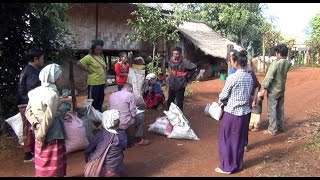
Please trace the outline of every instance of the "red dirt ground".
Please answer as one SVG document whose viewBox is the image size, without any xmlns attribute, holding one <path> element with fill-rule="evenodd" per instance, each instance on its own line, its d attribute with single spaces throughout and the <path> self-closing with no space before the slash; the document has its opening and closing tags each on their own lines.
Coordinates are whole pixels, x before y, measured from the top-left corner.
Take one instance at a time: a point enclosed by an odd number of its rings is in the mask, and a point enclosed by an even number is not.
<svg viewBox="0 0 320 180">
<path fill-rule="evenodd" d="M 312 132 L 318 133 L 320 131 L 318 119 L 311 119 L 309 113 L 320 112 L 320 98 L 318 89 L 320 80 L 320 68 L 298 68 L 291 69 L 288 75 L 287 86 L 285 97 L 285 114 L 288 132 L 274 136 L 264 135 L 261 131 L 249 133 L 249 145 L 250 151 L 245 153 L 244 160 L 245 169 L 238 173 L 230 175 L 222 175 L 214 172 L 215 167 L 219 166 L 218 147 L 218 140 L 219 122 L 205 116 L 203 111 L 206 104 L 210 102 L 215 101 L 225 82 L 218 79 L 196 83 L 189 85 L 193 90 L 192 96 L 185 101 L 185 115 L 191 123 L 191 127 L 200 139 L 199 141 L 167 139 L 166 137 L 157 135 L 147 131 L 148 127 L 147 125 L 153 123 L 156 117 L 164 116 L 164 113 L 156 110 L 147 110 L 145 113 L 146 117 L 145 130 L 145 138 L 150 139 L 153 144 L 143 147 L 135 147 L 125 151 L 125 158 L 124 162 L 126 167 L 125 176 L 320 176 L 320 159 L 319 155 L 320 149 L 310 149 L 307 145 L 312 139 Z M 1 140 L 6 146 L 1 146 L 0 155 L 0 176 L 34 176 L 34 163 L 25 164 L 22 160 L 23 156 L 22 148 L 12 138 Z M 67 176 L 83 176 L 84 159 L 83 155 L 83 151 L 68 154 L 68 163 Z M 266 107 L 266 99 L 263 103 L 262 125 L 262 129 L 266 129 L 268 125 Z M 78 102 L 83 102 L 84 97 L 79 97 Z M 261 75 L 258 80 L 262 81 L 263 77 Z M 105 101 L 107 103 L 107 95 Z"/>
</svg>

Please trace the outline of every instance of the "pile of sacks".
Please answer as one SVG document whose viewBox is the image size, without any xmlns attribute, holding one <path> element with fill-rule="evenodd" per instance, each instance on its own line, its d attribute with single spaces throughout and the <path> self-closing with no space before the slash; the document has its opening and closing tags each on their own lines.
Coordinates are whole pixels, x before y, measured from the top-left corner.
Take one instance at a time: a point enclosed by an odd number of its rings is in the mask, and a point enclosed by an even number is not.
<svg viewBox="0 0 320 180">
<path fill-rule="evenodd" d="M 163 112 L 167 115 L 166 116 L 157 118 L 155 122 L 153 124 L 149 125 L 149 127 L 148 131 L 149 131 L 162 135 L 166 136 L 168 138 L 181 139 L 200 140 L 191 128 L 189 124 L 189 122 L 183 114 L 179 107 L 177 106 L 173 103 L 171 103 L 169 110 L 170 111 L 165 111 Z"/>
</svg>

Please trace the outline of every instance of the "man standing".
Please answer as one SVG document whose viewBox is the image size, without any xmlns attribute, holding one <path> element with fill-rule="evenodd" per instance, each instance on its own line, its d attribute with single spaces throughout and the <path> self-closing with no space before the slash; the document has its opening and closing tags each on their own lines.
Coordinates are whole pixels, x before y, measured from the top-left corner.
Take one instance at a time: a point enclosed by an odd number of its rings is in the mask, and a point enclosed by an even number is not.
<svg viewBox="0 0 320 180">
<path fill-rule="evenodd" d="M 123 52 L 122 51 L 119 55 L 119 60 L 115 65 L 116 78 L 116 82 L 118 86 L 118 91 L 120 91 L 125 83 L 127 83 L 128 74 L 129 70 L 129 63 L 127 63 L 128 58 L 127 53 Z"/>
<path fill-rule="evenodd" d="M 288 53 L 288 49 L 286 45 L 280 44 L 275 47 L 275 51 L 277 59 L 271 63 L 268 71 L 265 78 L 262 83 L 263 88 L 262 95 L 267 89 L 267 103 L 268 109 L 269 123 L 268 130 L 264 131 L 265 134 L 275 135 L 280 132 L 284 132 L 284 100 L 285 86 L 287 77 L 287 73 L 291 66 L 291 62 L 286 59 Z"/>
<path fill-rule="evenodd" d="M 29 61 L 28 65 L 25 66 L 20 75 L 18 86 L 18 91 L 17 95 L 18 105 L 19 111 L 21 115 L 23 123 L 23 130 L 24 150 L 25 154 L 24 158 L 24 162 L 32 162 L 34 159 L 33 152 L 34 154 L 34 146 L 35 141 L 33 133 L 31 129 L 31 126 L 25 115 L 26 105 L 27 107 L 28 101 L 28 92 L 33 89 L 41 85 L 39 78 L 40 69 L 43 67 L 44 59 L 44 52 L 38 49 L 32 49 L 28 52 L 27 57 L 28 61 Z"/>
<path fill-rule="evenodd" d="M 176 99 L 177 105 L 182 112 L 183 110 L 183 106 L 185 89 L 187 85 L 188 81 L 194 74 L 196 69 L 196 65 L 183 57 L 182 52 L 182 48 L 180 47 L 174 47 L 172 51 L 172 56 L 168 63 L 171 70 L 169 80 L 169 94 L 167 106 L 170 107 L 171 102 L 174 102 Z"/>
<path fill-rule="evenodd" d="M 120 116 L 119 121 L 120 119 L 119 129 L 127 130 L 126 131 L 126 132 L 128 136 L 128 146 L 130 147 L 134 145 L 137 146 L 142 145 L 146 145 L 150 144 L 150 141 L 142 138 L 143 134 L 144 117 L 144 113 L 138 113 L 137 115 L 137 109 L 135 99 L 133 92 L 133 88 L 132 84 L 128 83 L 124 84 L 121 90 L 116 92 L 112 93 L 109 98 L 109 110 L 114 109 L 119 111 L 120 112 Z"/>
</svg>

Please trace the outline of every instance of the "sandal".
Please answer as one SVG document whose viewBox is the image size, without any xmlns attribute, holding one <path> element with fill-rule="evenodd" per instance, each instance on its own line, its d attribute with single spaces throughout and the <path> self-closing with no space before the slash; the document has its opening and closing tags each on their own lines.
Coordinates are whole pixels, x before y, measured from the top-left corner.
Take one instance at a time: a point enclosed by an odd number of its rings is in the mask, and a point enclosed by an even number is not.
<svg viewBox="0 0 320 180">
<path fill-rule="evenodd" d="M 215 167 L 215 172 L 223 174 L 231 174 L 231 172 L 226 172 L 222 170 L 218 167 L 216 169 Z"/>
<path fill-rule="evenodd" d="M 263 134 L 272 134 L 270 135 L 274 136 L 278 133 L 272 133 L 271 131 L 267 130 L 263 131 Z"/>
<path fill-rule="evenodd" d="M 142 139 L 140 142 L 136 143 L 135 142 L 135 146 L 143 146 L 148 145 L 152 142 L 149 140 Z"/>
</svg>

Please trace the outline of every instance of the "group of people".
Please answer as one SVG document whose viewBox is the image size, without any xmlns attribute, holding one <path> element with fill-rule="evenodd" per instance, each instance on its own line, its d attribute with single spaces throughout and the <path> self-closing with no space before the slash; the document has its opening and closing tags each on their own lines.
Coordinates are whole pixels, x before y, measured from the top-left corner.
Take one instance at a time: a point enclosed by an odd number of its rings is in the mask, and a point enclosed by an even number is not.
<svg viewBox="0 0 320 180">
<path fill-rule="evenodd" d="M 247 54 L 245 50 L 238 51 L 234 50 L 230 53 L 230 64 L 234 69 L 234 71 L 227 79 L 224 87 L 219 95 L 219 101 L 223 106 L 224 113 L 221 122 L 219 136 L 219 151 L 220 165 L 214 170 L 218 173 L 229 174 L 241 171 L 243 168 L 243 158 L 244 152 L 248 150 L 248 134 L 249 128 L 253 131 L 259 130 L 259 125 L 262 108 L 262 100 L 266 92 L 267 94 L 267 100 L 269 123 L 268 129 L 262 133 L 274 135 L 285 131 L 284 120 L 284 96 L 287 73 L 291 66 L 291 62 L 286 59 L 288 52 L 287 45 L 281 44 L 275 47 L 275 51 L 277 59 L 271 63 L 265 78 L 263 81 L 261 86 L 250 66 L 251 63 L 248 64 Z"/>
<path fill-rule="evenodd" d="M 224 112 L 221 122 L 219 141 L 219 154 L 221 163 L 216 172 L 229 174 L 243 169 L 243 155 L 248 143 L 248 136 L 249 126 L 255 132 L 258 128 L 259 123 L 255 122 L 250 123 L 250 119 L 259 119 L 261 112 L 261 100 L 267 90 L 269 121 L 267 133 L 274 135 L 284 130 L 284 110 L 283 106 L 286 75 L 290 67 L 290 62 L 284 59 L 289 49 L 284 45 L 280 45 L 275 48 L 278 59 L 271 64 L 265 79 L 262 83 L 263 90 L 259 90 L 261 86 L 252 69 L 248 68 L 246 52 L 234 50 L 230 55 L 231 66 L 237 70 L 227 78 L 226 83 L 219 97 L 219 102 L 224 105 Z M 67 164 L 65 142 L 65 135 L 63 123 L 65 112 L 61 105 L 61 101 L 58 90 L 63 80 L 61 67 L 56 64 L 50 64 L 44 67 L 44 52 L 38 49 L 31 49 L 28 54 L 28 65 L 21 71 L 18 90 L 18 106 L 23 122 L 24 148 L 24 162 L 35 162 L 35 176 L 65 176 Z M 128 148 L 137 146 L 150 145 L 150 141 L 143 138 L 144 114 L 138 111 L 132 84 L 127 83 L 129 68 L 142 69 L 144 62 L 140 57 L 139 62 L 132 66 L 127 63 L 128 53 L 120 53 L 119 60 L 115 65 L 116 79 L 118 90 L 110 95 L 108 109 L 119 111 L 119 119 L 102 118 L 101 123 L 103 128 L 97 133 L 84 152 L 86 163 L 95 160 L 107 151 L 102 168 L 98 175 L 107 177 L 114 176 L 121 176 L 124 168 L 123 163 L 124 156 L 122 151 Z M 101 55 L 104 42 L 100 40 L 94 40 L 89 54 L 82 58 L 77 65 L 89 73 L 87 81 L 88 85 L 88 98 L 94 100 L 92 106 L 101 113 L 104 99 L 104 90 L 106 86 L 106 63 Z M 175 46 L 172 50 L 172 56 L 168 63 L 170 68 L 169 85 L 169 95 L 167 103 L 167 109 L 174 101 L 183 112 L 184 94 L 186 86 L 195 73 L 196 65 L 183 57 L 182 48 Z M 147 108 L 163 109 L 165 100 L 164 94 L 155 74 L 149 73 L 145 78 L 146 80 L 141 92 Z M 258 108 L 255 116 L 252 108 Z"/>
</svg>

